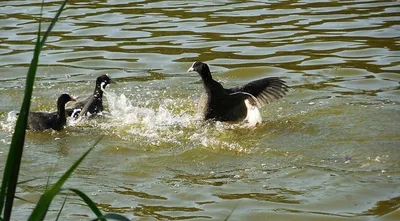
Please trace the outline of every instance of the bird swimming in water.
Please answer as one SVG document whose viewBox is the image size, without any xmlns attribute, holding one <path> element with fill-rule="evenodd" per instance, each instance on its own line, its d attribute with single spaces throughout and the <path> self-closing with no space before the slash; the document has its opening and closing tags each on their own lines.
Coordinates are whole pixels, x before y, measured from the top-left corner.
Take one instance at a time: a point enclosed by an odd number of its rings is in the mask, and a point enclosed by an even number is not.
<svg viewBox="0 0 400 221">
<path fill-rule="evenodd" d="M 226 89 L 218 82 L 213 79 L 208 65 L 202 62 L 195 61 L 187 72 L 196 71 L 201 77 L 205 91 L 201 96 L 199 103 L 199 111 L 204 120 L 231 121 L 236 121 L 243 120 L 247 121 L 249 126 L 254 126 L 262 122 L 262 119 L 258 108 L 260 108 L 266 104 L 283 97 L 289 89 L 285 82 L 277 77 L 268 77 L 250 82 L 242 86 Z"/>
<path fill-rule="evenodd" d="M 86 100 L 74 103 L 72 107 L 68 107 L 66 111 L 67 111 L 68 116 L 71 116 L 76 119 L 79 116 L 83 116 L 87 115 L 91 116 L 103 111 L 103 92 L 107 85 L 114 82 L 107 74 L 97 77 L 96 82 L 95 89 L 92 95 L 89 96 Z"/>
<path fill-rule="evenodd" d="M 48 113 L 49 112 L 30 112 L 28 116 L 28 124 L 27 129 L 34 131 L 41 131 L 49 129 L 52 129 L 57 131 L 61 131 L 66 124 L 66 117 L 65 104 L 70 101 L 76 100 L 69 95 L 67 94 L 63 94 L 58 98 L 57 103 L 57 111 Z"/>
</svg>

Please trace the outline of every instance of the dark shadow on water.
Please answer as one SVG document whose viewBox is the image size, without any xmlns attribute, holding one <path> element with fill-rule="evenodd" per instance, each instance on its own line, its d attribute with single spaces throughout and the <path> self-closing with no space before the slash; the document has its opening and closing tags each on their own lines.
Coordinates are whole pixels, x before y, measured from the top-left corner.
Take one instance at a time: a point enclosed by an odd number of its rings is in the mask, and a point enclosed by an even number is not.
<svg viewBox="0 0 400 221">
<path fill-rule="evenodd" d="M 354 216 L 349 215 L 336 214 L 332 213 L 321 212 L 311 211 L 306 211 L 291 209 L 285 209 L 281 208 L 283 209 L 274 209 L 274 211 L 279 212 L 297 213 L 302 214 L 308 214 L 323 215 L 327 217 L 341 217 L 350 218 Z"/>
<path fill-rule="evenodd" d="M 130 195 L 135 196 L 139 198 L 148 199 L 166 200 L 167 200 L 167 198 L 160 196 L 147 194 L 147 193 L 135 191 L 132 189 L 124 187 L 119 187 L 125 190 L 114 190 L 115 193 L 123 195 Z"/>
<path fill-rule="evenodd" d="M 130 207 L 114 207 L 109 204 L 100 203 L 96 203 L 97 206 L 103 211 L 109 213 L 127 214 L 131 213 L 133 209 Z M 81 204 L 82 207 L 86 206 L 84 205 L 86 204 Z"/>
<path fill-rule="evenodd" d="M 289 197 L 276 193 L 242 193 L 238 194 L 215 194 L 215 196 L 219 197 L 219 198 L 228 200 L 247 199 L 251 199 L 264 201 L 281 203 L 294 204 L 300 204 L 301 202 L 297 200 L 293 200 L 289 199 Z"/>
<path fill-rule="evenodd" d="M 360 214 L 362 216 L 382 216 L 390 213 L 400 208 L 400 196 L 398 196 L 387 200 L 379 201 L 376 203 L 374 207 Z"/>
<path fill-rule="evenodd" d="M 188 182 L 191 184 L 203 185 L 222 186 L 228 183 L 228 181 L 219 179 L 227 179 L 231 177 L 230 175 L 212 175 L 186 174 L 178 174 L 170 181 L 179 181 Z"/>
<path fill-rule="evenodd" d="M 192 207 L 173 207 L 157 206 L 153 206 L 139 205 L 141 206 L 135 208 L 134 211 L 134 215 L 137 216 L 145 217 L 149 216 L 153 217 L 158 220 L 177 220 L 198 219 L 212 219 L 212 217 L 206 216 L 173 216 L 163 215 L 159 213 L 161 212 L 178 212 L 182 215 L 182 212 L 199 212 L 204 210 L 198 208 Z"/>
<path fill-rule="evenodd" d="M 146 73 L 149 73 L 150 76 L 136 76 L 124 77 L 118 78 L 118 81 L 128 82 L 132 81 L 137 82 L 143 82 L 157 80 L 163 80 L 167 78 L 177 76 L 181 76 L 179 75 L 166 74 L 158 72 L 157 72 L 153 70 L 150 70 Z"/>
</svg>

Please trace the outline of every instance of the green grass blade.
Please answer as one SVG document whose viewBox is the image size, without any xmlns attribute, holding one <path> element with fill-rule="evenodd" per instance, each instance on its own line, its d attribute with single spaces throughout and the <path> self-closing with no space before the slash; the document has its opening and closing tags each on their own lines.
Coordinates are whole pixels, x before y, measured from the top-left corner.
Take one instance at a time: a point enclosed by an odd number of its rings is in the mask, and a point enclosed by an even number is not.
<svg viewBox="0 0 400 221">
<path fill-rule="evenodd" d="M 229 221 L 228 220 L 236 209 L 239 203 L 239 201 L 234 207 L 227 217 L 223 220 L 225 221 Z"/>
<path fill-rule="evenodd" d="M 14 200 L 15 192 L 18 180 L 19 171 L 21 162 L 25 137 L 27 122 L 35 77 L 39 60 L 40 51 L 63 9 L 68 0 L 65 0 L 43 37 L 40 41 L 41 25 L 41 21 L 39 24 L 36 43 L 35 45 L 34 54 L 29 67 L 26 81 L 24 98 L 16 124 L 5 168 L 0 192 L 0 217 L 4 208 L 4 220 L 8 221 L 11 216 L 12 207 Z M 42 15 L 43 6 L 40 10 Z"/>
<path fill-rule="evenodd" d="M 65 205 L 66 201 L 68 197 L 67 195 L 64 199 L 63 203 L 58 213 L 55 221 L 58 221 L 62 211 Z"/>
<path fill-rule="evenodd" d="M 53 18 L 52 21 L 44 35 L 40 44 L 40 50 L 43 47 L 51 31 L 55 25 L 59 17 L 65 6 L 68 1 L 69 0 L 64 0 L 63 4 L 60 7 L 56 14 Z"/>
<path fill-rule="evenodd" d="M 110 213 L 103 215 L 100 210 L 95 203 L 95 202 L 90 199 L 86 194 L 81 191 L 77 189 L 71 188 L 66 189 L 69 190 L 73 192 L 79 196 L 89 207 L 92 211 L 97 217 L 97 218 L 93 220 L 99 220 L 106 221 L 106 219 L 111 219 L 121 221 L 130 221 L 129 219 L 124 216 L 118 214 L 112 213 Z"/>
<path fill-rule="evenodd" d="M 32 178 L 27 180 L 21 181 L 18 182 L 18 185 L 27 183 L 33 181 L 41 179 L 42 178 L 35 177 L 37 178 Z"/>
<path fill-rule="evenodd" d="M 45 191 L 47 191 L 49 186 L 50 186 L 50 179 L 53 177 L 50 175 L 47 177 L 46 187 L 45 185 Z M 54 173 L 54 168 L 55 170 L 54 166 L 52 169 L 51 167 L 50 174 L 55 174 Z"/>
<path fill-rule="evenodd" d="M 35 207 L 28 220 L 30 221 L 43 220 L 51 203 L 54 198 L 58 193 L 63 185 L 71 175 L 73 172 L 85 158 L 94 148 L 101 140 L 104 137 L 102 136 L 93 144 L 91 148 L 90 148 L 71 166 L 57 181 L 53 186 L 42 195 L 39 201 Z"/>
<path fill-rule="evenodd" d="M 130 221 L 130 219 L 129 219 L 124 216 L 117 214 L 113 213 L 110 213 L 106 214 L 102 217 L 97 218 L 91 221 L 96 221 L 100 219 L 100 218 L 109 219 L 120 221 Z"/>
<path fill-rule="evenodd" d="M 35 204 L 34 202 L 27 200 L 17 196 L 15 196 L 15 199 L 17 199 L 28 203 Z"/>
<path fill-rule="evenodd" d="M 82 199 L 89 207 L 98 218 L 101 217 L 103 217 L 103 215 L 94 202 L 85 194 L 79 190 L 71 188 L 67 190 L 69 190 L 73 192 L 78 195 L 78 196 L 82 198 Z M 99 220 L 105 221 L 105 219 L 101 219 Z"/>
<path fill-rule="evenodd" d="M 34 51 L 33 59 L 32 59 L 28 70 L 23 101 L 13 134 L 9 152 L 5 168 L 0 193 L 0 217 L 4 207 L 4 220 L 6 221 L 10 220 L 12 208 L 13 203 L 16 189 L 23 150 L 28 116 L 30 107 L 30 103 L 37 67 L 39 61 L 40 49 L 40 21 L 39 25 L 36 43 Z"/>
</svg>

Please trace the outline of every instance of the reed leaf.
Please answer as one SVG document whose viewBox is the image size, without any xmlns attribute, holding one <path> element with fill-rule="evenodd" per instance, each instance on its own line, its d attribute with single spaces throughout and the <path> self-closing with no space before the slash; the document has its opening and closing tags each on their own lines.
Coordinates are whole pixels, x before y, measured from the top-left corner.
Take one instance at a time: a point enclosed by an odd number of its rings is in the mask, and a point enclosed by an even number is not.
<svg viewBox="0 0 400 221">
<path fill-rule="evenodd" d="M 73 192 L 79 196 L 89 207 L 98 218 L 101 217 L 103 217 L 103 215 L 94 202 L 85 194 L 79 190 L 77 189 L 69 188 L 68 190 L 72 191 Z M 101 219 L 99 220 L 105 221 L 105 219 Z"/>
<path fill-rule="evenodd" d="M 18 196 L 15 196 L 16 199 L 26 202 L 31 204 L 35 204 L 36 203 L 25 199 Z"/>
<path fill-rule="evenodd" d="M 63 203 L 58 213 L 55 221 L 58 221 L 60 217 L 62 211 L 65 205 L 66 201 L 68 197 L 69 196 L 65 196 Z"/>
<path fill-rule="evenodd" d="M 49 26 L 41 41 L 40 46 L 40 50 L 43 47 L 51 31 L 55 25 L 58 19 L 66 5 L 68 1 L 69 0 L 64 0 L 64 1 L 60 7 L 56 14 L 53 18 L 52 21 Z"/>
<path fill-rule="evenodd" d="M 104 219 L 110 219 L 120 221 L 130 221 L 129 219 L 124 216 L 117 214 L 113 213 L 110 213 L 106 214 L 102 217 L 97 218 L 91 221 L 96 221 L 101 219 L 99 218 Z"/>
<path fill-rule="evenodd" d="M 19 171 L 22 157 L 28 116 L 30 108 L 30 102 L 32 94 L 33 86 L 39 59 L 40 49 L 40 27 L 41 23 L 39 20 L 39 28 L 35 47 L 34 51 L 34 55 L 29 68 L 27 76 L 25 88 L 25 92 L 22 105 L 19 113 L 11 143 L 4 172 L 0 194 L 0 216 L 3 209 L 4 203 L 5 201 L 4 214 L 4 220 L 6 221 L 10 220 L 13 202 L 14 200 L 15 192 L 18 180 Z"/>
<path fill-rule="evenodd" d="M 43 220 L 48 210 L 51 203 L 54 198 L 59 192 L 61 188 L 63 185 L 71 175 L 73 172 L 80 164 L 85 158 L 94 148 L 101 140 L 104 137 L 102 136 L 74 163 L 60 178 L 59 178 L 55 184 L 42 195 L 39 201 L 36 205 L 28 220 L 28 221 L 32 221 Z"/>
<path fill-rule="evenodd" d="M 106 221 L 106 219 L 111 219 L 121 221 L 130 221 L 129 219 L 124 216 L 118 214 L 112 213 L 110 213 L 103 215 L 100 210 L 97 206 L 95 202 L 89 198 L 86 194 L 81 191 L 77 189 L 72 188 L 68 188 L 64 190 L 68 190 L 73 192 L 81 198 L 87 205 L 97 217 L 97 218 L 93 220 L 97 220 Z M 66 197 L 58 214 L 56 221 L 58 220 L 65 203 L 67 197 Z"/>
<path fill-rule="evenodd" d="M 37 178 L 32 178 L 27 180 L 21 181 L 18 182 L 18 185 L 25 184 L 25 183 L 29 183 L 29 182 L 41 179 L 42 178 L 35 177 Z"/>
<path fill-rule="evenodd" d="M 236 209 L 238 205 L 240 202 L 240 201 L 237 203 L 236 204 L 229 214 L 228 215 L 224 220 L 224 221 L 228 221 L 231 216 Z"/>
<path fill-rule="evenodd" d="M 41 26 L 41 18 L 43 7 L 43 1 L 42 3 L 38 31 L 33 56 L 28 71 L 26 80 L 24 96 L 23 100 L 14 131 L 7 159 L 0 191 L 0 217 L 4 209 L 4 216 L 3 220 L 8 221 L 10 220 L 15 194 L 23 151 L 28 118 L 34 82 L 39 61 L 39 57 L 41 49 L 45 43 L 46 40 L 68 0 L 65 0 L 55 16 L 47 30 L 44 34 L 42 40 L 40 40 Z"/>
</svg>

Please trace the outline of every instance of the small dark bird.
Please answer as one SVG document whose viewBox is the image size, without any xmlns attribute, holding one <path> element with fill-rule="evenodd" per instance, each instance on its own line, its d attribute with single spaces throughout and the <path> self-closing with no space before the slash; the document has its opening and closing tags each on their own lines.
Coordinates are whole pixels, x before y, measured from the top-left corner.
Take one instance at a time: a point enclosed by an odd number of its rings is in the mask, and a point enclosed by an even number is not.
<svg viewBox="0 0 400 221">
<path fill-rule="evenodd" d="M 45 112 L 30 112 L 28 116 L 28 129 L 35 131 L 42 131 L 48 129 L 52 129 L 58 131 L 62 130 L 66 123 L 66 119 L 65 104 L 70 101 L 74 101 L 76 99 L 73 99 L 70 95 L 66 94 L 63 94 L 58 98 L 57 103 L 57 112 L 53 112 L 49 113 Z"/>
<path fill-rule="evenodd" d="M 66 111 L 67 111 L 68 116 L 72 116 L 74 118 L 78 118 L 76 117 L 81 116 L 89 115 L 91 116 L 103 111 L 103 91 L 109 83 L 114 83 L 114 81 L 107 75 L 100 75 L 96 80 L 95 90 L 94 90 L 93 94 L 89 96 L 86 100 L 79 102 L 73 103 L 72 107 L 68 107 Z"/>
<path fill-rule="evenodd" d="M 258 109 L 259 108 L 273 101 L 281 98 L 285 95 L 289 88 L 285 83 L 287 83 L 277 77 L 270 77 L 256 80 L 242 86 L 226 89 L 218 82 L 213 79 L 208 65 L 202 62 L 194 62 L 188 70 L 188 72 L 194 71 L 199 73 L 202 79 L 205 91 L 201 96 L 199 103 L 199 111 L 204 119 L 206 120 L 210 119 L 220 121 L 236 121 L 245 119 L 249 122 L 249 126 L 254 126 L 257 124 L 262 122 L 262 119 Z"/>
</svg>

